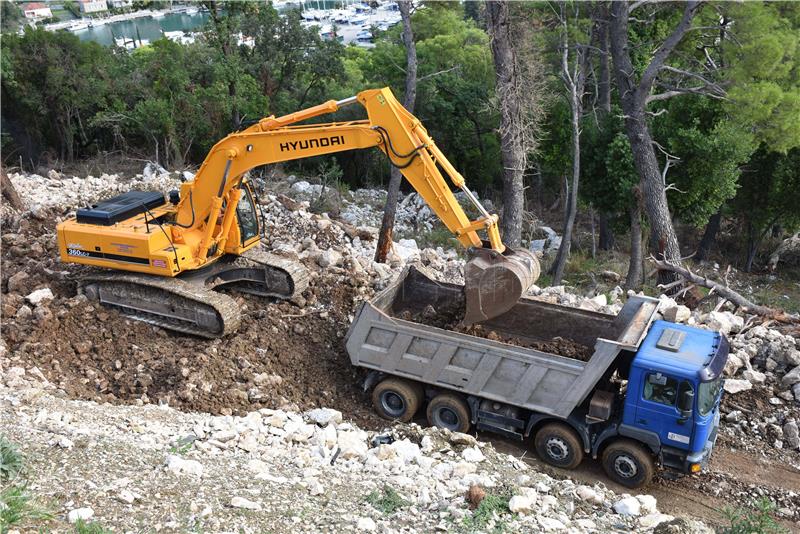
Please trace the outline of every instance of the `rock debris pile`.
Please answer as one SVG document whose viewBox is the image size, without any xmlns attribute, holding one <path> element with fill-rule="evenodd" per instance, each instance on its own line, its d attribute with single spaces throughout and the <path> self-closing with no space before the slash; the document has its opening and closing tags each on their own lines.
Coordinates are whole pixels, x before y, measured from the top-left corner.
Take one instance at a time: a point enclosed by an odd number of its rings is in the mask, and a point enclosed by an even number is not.
<svg viewBox="0 0 800 534">
<path fill-rule="evenodd" d="M 61 528 L 80 519 L 89 519 L 114 530 L 127 530 L 133 525 L 145 525 L 157 531 L 313 532 L 490 531 L 603 532 L 612 530 L 710 532 L 704 525 L 658 512 L 656 499 L 649 495 L 617 495 L 599 483 L 589 486 L 552 478 L 468 435 L 404 424 L 380 431 L 365 431 L 344 418 L 339 411 L 324 408 L 301 412 L 263 409 L 238 417 L 183 413 L 167 407 L 110 406 L 55 398 L 33 381 L 12 388 L 0 387 L 0 425 L 8 437 L 21 445 L 25 454 L 37 460 L 30 467 L 35 492 L 58 503 L 50 528 Z"/>
</svg>

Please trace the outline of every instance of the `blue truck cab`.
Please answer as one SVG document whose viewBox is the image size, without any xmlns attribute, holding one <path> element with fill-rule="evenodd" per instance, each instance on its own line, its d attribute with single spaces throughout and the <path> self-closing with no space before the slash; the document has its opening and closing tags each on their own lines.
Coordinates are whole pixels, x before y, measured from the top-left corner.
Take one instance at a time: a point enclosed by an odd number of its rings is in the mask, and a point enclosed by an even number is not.
<svg viewBox="0 0 800 534">
<path fill-rule="evenodd" d="M 716 439 L 720 416 L 719 409 L 722 392 L 722 375 L 729 351 L 728 341 L 723 334 L 661 320 L 654 322 L 631 363 L 619 432 L 648 445 L 664 467 L 684 473 L 698 473 L 706 467 Z"/>
</svg>

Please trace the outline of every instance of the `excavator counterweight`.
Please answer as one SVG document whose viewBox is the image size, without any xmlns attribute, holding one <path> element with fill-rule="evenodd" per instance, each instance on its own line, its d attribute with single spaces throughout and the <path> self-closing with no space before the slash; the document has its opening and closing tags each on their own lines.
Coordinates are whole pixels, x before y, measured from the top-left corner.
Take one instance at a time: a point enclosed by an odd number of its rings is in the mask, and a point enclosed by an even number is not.
<svg viewBox="0 0 800 534">
<path fill-rule="evenodd" d="M 402 174 L 471 255 L 465 269 L 467 307 L 464 322 L 471 323 L 493 318 L 509 310 L 540 274 L 537 258 L 528 251 L 508 249 L 501 241 L 497 215 L 488 213 L 418 120 L 399 103 L 388 88 L 361 91 L 358 95 L 338 101 L 333 100 L 281 117 L 266 117 L 247 128 L 229 135 L 213 146 L 193 180 L 182 183 L 180 191 L 170 192 L 170 202 L 153 193 L 131 192 L 79 211 L 77 216 L 58 224 L 57 233 L 62 261 L 111 269 L 86 279 L 85 294 L 135 319 L 185 333 L 216 337 L 235 331 L 239 321 L 235 300 L 214 290 L 233 289 L 263 296 L 288 299 L 297 298 L 307 286 L 308 274 L 303 266 L 257 249 L 264 233 L 254 193 L 248 183 L 247 172 L 258 166 L 358 149 L 379 148 Z M 297 124 L 357 103 L 366 109 L 367 119 L 329 123 Z M 459 188 L 480 215 L 471 221 L 449 186 Z M 484 241 L 477 232 L 486 232 Z"/>
</svg>

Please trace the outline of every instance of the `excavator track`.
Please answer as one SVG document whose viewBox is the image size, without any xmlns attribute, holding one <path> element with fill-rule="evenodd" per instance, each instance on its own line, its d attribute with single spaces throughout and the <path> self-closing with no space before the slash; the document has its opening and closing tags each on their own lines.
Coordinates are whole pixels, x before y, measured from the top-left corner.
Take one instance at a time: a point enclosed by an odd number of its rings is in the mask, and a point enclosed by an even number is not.
<svg viewBox="0 0 800 534">
<path fill-rule="evenodd" d="M 105 306 L 118 310 L 127 317 L 173 331 L 209 338 L 222 337 L 238 330 L 241 322 L 240 308 L 232 297 L 219 291 L 223 289 L 249 293 L 263 297 L 296 300 L 308 286 L 309 274 L 306 268 L 301 264 L 264 251 L 252 250 L 242 256 L 221 259 L 205 269 L 187 273 L 179 278 L 167 278 L 141 274 L 108 272 L 89 275 L 81 281 L 82 290 L 90 299 L 98 301 Z"/>
<path fill-rule="evenodd" d="M 241 321 L 240 310 L 235 300 L 231 297 L 182 280 L 145 275 L 110 273 L 101 273 L 83 278 L 81 289 L 91 300 L 95 300 L 107 307 L 116 309 L 129 318 L 181 333 L 190 334 L 208 338 L 222 337 L 237 330 Z"/>
<path fill-rule="evenodd" d="M 309 272 L 302 264 L 268 252 L 263 250 L 252 249 L 243 255 L 235 257 L 230 261 L 223 260 L 209 267 L 208 273 L 201 271 L 191 277 L 201 276 L 205 278 L 205 286 L 214 289 L 230 289 L 260 296 L 290 300 L 296 300 L 308 286 L 309 280 Z"/>
</svg>

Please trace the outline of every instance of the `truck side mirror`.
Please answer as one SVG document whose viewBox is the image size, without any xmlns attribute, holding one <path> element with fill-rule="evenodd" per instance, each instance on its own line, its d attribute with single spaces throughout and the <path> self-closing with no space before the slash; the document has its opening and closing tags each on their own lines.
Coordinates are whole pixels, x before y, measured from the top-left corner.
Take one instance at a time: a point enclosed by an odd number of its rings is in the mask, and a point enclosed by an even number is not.
<svg viewBox="0 0 800 534">
<path fill-rule="evenodd" d="M 678 404 L 678 408 L 682 415 L 682 416 L 687 417 L 691 415 L 693 409 L 694 399 L 695 394 L 693 389 L 689 386 L 683 388 L 679 396 Z"/>
</svg>

